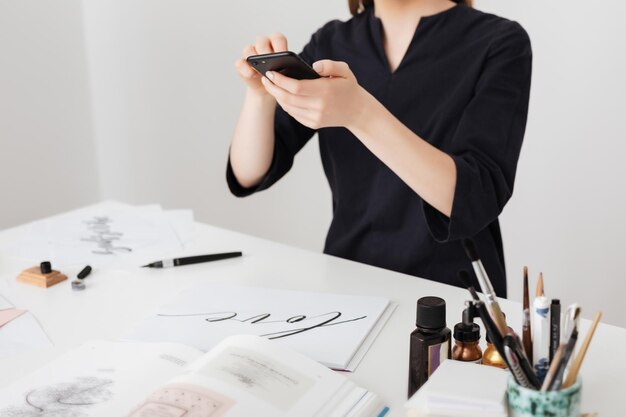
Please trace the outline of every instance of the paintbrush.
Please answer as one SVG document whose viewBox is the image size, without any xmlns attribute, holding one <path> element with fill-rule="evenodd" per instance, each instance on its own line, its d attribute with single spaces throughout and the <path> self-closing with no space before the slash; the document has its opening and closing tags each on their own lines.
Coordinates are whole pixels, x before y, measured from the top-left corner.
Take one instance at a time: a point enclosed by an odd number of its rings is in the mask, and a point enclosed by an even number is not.
<svg viewBox="0 0 626 417">
<path fill-rule="evenodd" d="M 594 319 L 590 329 L 587 334 L 585 339 L 578 354 L 573 362 L 571 367 L 564 382 L 562 387 L 566 388 L 574 384 L 576 380 L 578 374 L 583 360 L 592 338 L 598 325 L 602 315 L 601 312 L 597 312 Z"/>
<path fill-rule="evenodd" d="M 548 388 L 548 390 L 559 390 L 561 387 L 563 381 L 563 377 L 575 347 L 577 341 L 578 333 L 577 329 L 575 328 L 563 351 L 562 356 L 559 361 L 557 370 L 555 375 Z"/>
<path fill-rule="evenodd" d="M 531 327 L 530 311 L 529 302 L 528 269 L 525 265 L 524 267 L 523 272 L 523 316 L 522 339 L 525 352 L 527 357 L 532 365 L 533 356 L 532 358 L 533 349 Z"/>
<path fill-rule="evenodd" d="M 459 279 L 471 294 L 474 301 L 473 303 L 480 317 L 492 343 L 506 364 L 518 384 L 527 388 L 539 389 L 539 382 L 532 371 L 532 368 L 525 355 L 518 337 L 512 332 L 503 337 L 500 332 L 488 311 L 485 304 L 480 299 L 474 288 L 471 284 L 467 271 L 461 270 L 458 274 Z"/>
<path fill-rule="evenodd" d="M 485 296 L 487 305 L 491 316 L 497 327 L 502 337 L 506 336 L 508 332 L 508 326 L 498 303 L 496 295 L 490 280 L 484 267 L 479 257 L 478 252 L 472 240 L 470 239 L 464 239 L 462 243 L 465 250 L 472 263 L 473 268 L 478 280 L 481 290 Z"/>
<path fill-rule="evenodd" d="M 566 343 L 569 339 L 574 329 L 578 327 L 579 320 L 581 313 L 581 307 L 575 303 L 568 306 L 565 316 L 563 330 L 564 330 L 561 334 L 561 343 Z"/>
<path fill-rule="evenodd" d="M 465 285 L 472 296 L 476 308 L 494 346 L 503 359 L 506 361 L 504 354 L 503 336 L 501 335 L 499 330 L 488 311 L 486 305 L 480 299 L 470 281 L 468 272 L 462 269 L 458 274 L 459 280 Z"/>
</svg>

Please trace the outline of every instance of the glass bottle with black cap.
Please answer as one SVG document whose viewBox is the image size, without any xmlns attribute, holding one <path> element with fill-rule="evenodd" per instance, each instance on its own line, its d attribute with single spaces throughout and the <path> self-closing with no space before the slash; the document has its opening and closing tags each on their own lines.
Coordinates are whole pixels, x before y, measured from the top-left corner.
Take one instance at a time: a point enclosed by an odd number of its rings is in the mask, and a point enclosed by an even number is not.
<svg viewBox="0 0 626 417">
<path fill-rule="evenodd" d="M 429 377 L 443 361 L 451 357 L 451 331 L 446 326 L 446 302 L 439 297 L 429 296 L 420 298 L 417 302 L 416 321 L 417 329 L 411 333 L 410 340 L 408 395 L 411 396 L 427 381 Z"/>
</svg>

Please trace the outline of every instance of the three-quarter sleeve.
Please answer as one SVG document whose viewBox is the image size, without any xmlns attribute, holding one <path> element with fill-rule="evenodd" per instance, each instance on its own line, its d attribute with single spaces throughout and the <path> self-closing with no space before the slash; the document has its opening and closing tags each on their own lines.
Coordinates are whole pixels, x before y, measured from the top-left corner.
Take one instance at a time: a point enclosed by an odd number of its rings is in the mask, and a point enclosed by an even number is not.
<svg viewBox="0 0 626 417">
<path fill-rule="evenodd" d="M 424 201 L 423 205 L 424 213 L 430 232 L 436 241 L 444 242 L 473 236 L 495 221 L 512 194 L 517 164 L 525 131 L 528 109 L 532 60 L 530 41 L 524 29 L 517 23 L 508 21 L 493 40 L 481 74 L 475 88 L 475 93 L 463 113 L 449 148 L 443 150 L 450 154 L 456 165 L 456 185 L 451 214 L 449 218 Z"/>
<path fill-rule="evenodd" d="M 237 197 L 244 197 L 268 188 L 278 181 L 291 169 L 295 156 L 306 144 L 312 138 L 316 131 L 301 124 L 277 105 L 275 114 L 274 125 L 275 146 L 271 164 L 269 170 L 257 185 L 247 188 L 243 187 L 236 179 L 231 164 L 229 155 L 227 164 L 226 177 L 230 191 Z M 315 33 L 299 55 L 306 62 L 310 65 L 318 59 L 317 52 L 317 47 L 320 42 L 324 30 L 328 24 Z"/>
</svg>

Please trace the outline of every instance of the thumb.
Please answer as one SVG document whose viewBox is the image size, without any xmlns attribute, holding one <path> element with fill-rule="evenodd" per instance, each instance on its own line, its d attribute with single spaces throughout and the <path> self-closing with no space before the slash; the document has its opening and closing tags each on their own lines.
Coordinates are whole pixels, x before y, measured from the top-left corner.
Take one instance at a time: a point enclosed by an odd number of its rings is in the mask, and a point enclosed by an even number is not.
<svg viewBox="0 0 626 417">
<path fill-rule="evenodd" d="M 322 76 L 326 76 L 348 78 L 352 76 L 352 73 L 347 63 L 339 61 L 325 60 L 321 60 L 313 63 L 313 68 L 316 72 Z"/>
</svg>

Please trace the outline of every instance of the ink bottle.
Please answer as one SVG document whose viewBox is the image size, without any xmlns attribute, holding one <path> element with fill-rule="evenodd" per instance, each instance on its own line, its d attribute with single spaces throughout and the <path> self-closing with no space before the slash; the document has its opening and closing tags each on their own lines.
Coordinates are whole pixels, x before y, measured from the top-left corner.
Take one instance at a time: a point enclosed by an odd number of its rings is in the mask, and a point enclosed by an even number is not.
<svg viewBox="0 0 626 417">
<path fill-rule="evenodd" d="M 503 359 L 495 347 L 491 342 L 489 335 L 487 333 L 486 339 L 487 343 L 487 347 L 485 350 L 483 357 L 483 364 L 485 365 L 492 366 L 504 369 L 508 368 Z"/>
<path fill-rule="evenodd" d="M 462 321 L 454 326 L 454 333 L 455 345 L 452 351 L 452 359 L 467 362 L 472 362 L 480 364 L 483 356 L 482 351 L 479 345 L 480 335 L 480 326 L 473 322 L 476 312 L 474 307 L 470 302 L 466 302 L 466 308 L 463 312 Z"/>
<path fill-rule="evenodd" d="M 421 297 L 417 302 L 416 321 L 416 329 L 410 334 L 410 349 L 408 392 L 409 398 L 427 381 L 429 377 L 443 361 L 451 357 L 451 331 L 446 326 L 446 305 L 444 300 L 438 297 Z"/>
<path fill-rule="evenodd" d="M 506 363 L 499 353 L 495 347 L 491 342 L 490 336 L 487 331 L 486 339 L 487 343 L 487 347 L 484 352 L 483 357 L 483 364 L 485 365 L 492 366 L 504 369 L 508 369 Z M 509 331 L 512 332 L 514 331 L 508 326 Z M 506 319 L 506 316 L 503 312 L 503 314 Z"/>
</svg>

